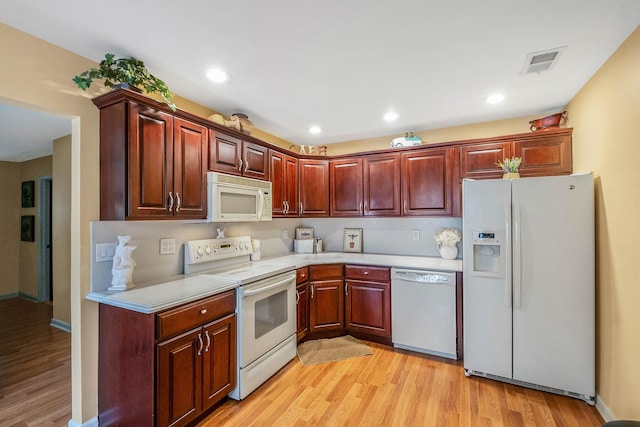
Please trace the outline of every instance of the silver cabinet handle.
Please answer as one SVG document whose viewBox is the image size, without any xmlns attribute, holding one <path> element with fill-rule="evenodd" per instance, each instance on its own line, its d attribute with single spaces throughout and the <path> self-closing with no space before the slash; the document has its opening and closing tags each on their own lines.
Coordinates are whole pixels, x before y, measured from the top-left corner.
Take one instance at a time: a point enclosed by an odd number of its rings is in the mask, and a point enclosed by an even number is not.
<svg viewBox="0 0 640 427">
<path fill-rule="evenodd" d="M 363 213 L 363 204 L 361 201 L 359 207 L 359 212 L 362 213 Z"/>
<path fill-rule="evenodd" d="M 345 284 L 345 295 L 349 296 L 348 295 L 348 286 L 349 285 Z"/>
<path fill-rule="evenodd" d="M 311 285 L 311 297 L 313 300 L 314 296 L 314 285 Z"/>
<path fill-rule="evenodd" d="M 170 213 L 173 209 L 174 204 L 174 200 L 173 197 L 172 192 L 169 192 L 169 205 L 168 209 Z"/>
<path fill-rule="evenodd" d="M 210 337 L 207 330 L 206 332 L 205 330 L 205 336 L 207 340 L 206 346 L 204 351 L 205 353 L 209 351 L 210 343 Z"/>
<path fill-rule="evenodd" d="M 181 205 L 181 200 L 178 192 L 175 193 L 177 201 L 175 212 L 179 212 Z"/>
<path fill-rule="evenodd" d="M 299 303 L 300 296 L 298 290 L 296 290 L 296 305 L 300 304 Z"/>
<path fill-rule="evenodd" d="M 362 274 L 367 275 L 370 273 L 368 271 L 363 271 L 365 272 Z"/>
<path fill-rule="evenodd" d="M 197 354 L 199 357 L 202 353 L 203 347 L 203 340 L 201 334 L 198 334 L 198 337 L 199 345 Z"/>
<path fill-rule="evenodd" d="M 247 172 L 249 164 L 249 163 L 246 157 L 245 157 L 244 161 L 245 165 L 244 172 Z"/>
<path fill-rule="evenodd" d="M 285 214 L 288 214 L 290 210 L 290 207 L 288 201 L 283 202 L 285 203 L 286 209 Z"/>
<path fill-rule="evenodd" d="M 200 314 L 204 315 L 205 314 L 207 313 L 207 309 L 204 308 L 200 310 Z"/>
<path fill-rule="evenodd" d="M 243 162 L 242 158 L 239 158 L 239 167 L 238 169 L 241 173 L 242 171 Z"/>
<path fill-rule="evenodd" d="M 303 212 L 303 204 L 301 201 L 299 204 L 299 214 L 302 214 Z"/>
</svg>

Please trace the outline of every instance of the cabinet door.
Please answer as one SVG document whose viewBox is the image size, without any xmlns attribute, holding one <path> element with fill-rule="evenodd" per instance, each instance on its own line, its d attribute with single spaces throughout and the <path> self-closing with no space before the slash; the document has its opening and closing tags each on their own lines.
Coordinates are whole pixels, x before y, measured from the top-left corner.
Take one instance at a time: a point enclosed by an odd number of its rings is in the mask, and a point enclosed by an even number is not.
<svg viewBox="0 0 640 427">
<path fill-rule="evenodd" d="M 157 347 L 157 372 L 156 413 L 158 426 L 167 426 L 184 425 L 200 414 L 202 405 L 202 368 L 201 357 L 203 346 L 201 327 L 160 343 Z"/>
<path fill-rule="evenodd" d="M 401 212 L 400 206 L 401 194 L 400 187 L 401 175 L 400 158 L 398 153 L 390 154 L 365 156 L 363 159 L 363 182 L 364 216 L 400 216 Z"/>
<path fill-rule="evenodd" d="M 363 216 L 363 185 L 362 162 L 361 158 L 350 159 L 334 160 L 329 162 L 330 174 L 330 215 L 333 217 Z"/>
<path fill-rule="evenodd" d="M 309 331 L 309 282 L 305 282 L 296 286 L 296 313 L 297 317 L 296 320 L 297 326 L 296 330 L 297 340 L 299 341 L 307 335 Z"/>
<path fill-rule="evenodd" d="M 570 174 L 572 171 L 572 158 L 571 135 L 547 135 L 538 139 L 534 139 L 523 141 L 514 140 L 513 147 L 513 156 L 522 158 L 522 163 L 520 169 L 521 176 L 534 176 L 555 175 Z"/>
<path fill-rule="evenodd" d="M 324 160 L 302 159 L 299 162 L 300 207 L 300 215 L 308 217 L 325 217 L 329 216 L 329 174 L 328 161 Z"/>
<path fill-rule="evenodd" d="M 387 337 L 391 337 L 391 322 L 390 283 L 382 283 L 350 280 L 346 279 L 346 300 L 345 307 L 346 327 L 348 331 L 363 333 Z"/>
<path fill-rule="evenodd" d="M 169 193 L 172 189 L 173 181 L 173 116 L 164 113 L 131 102 L 129 111 L 128 182 L 129 187 L 128 208 L 128 218 L 145 218 L 164 217 L 172 215 L 169 209 Z"/>
<path fill-rule="evenodd" d="M 446 216 L 452 213 L 451 189 L 452 149 L 442 148 L 440 149 L 426 149 L 409 153 L 403 153 L 401 158 L 403 211 L 403 216 Z"/>
<path fill-rule="evenodd" d="M 272 215 L 276 217 L 293 216 L 297 216 L 298 212 L 298 162 L 296 158 L 274 150 L 269 150 L 270 166 L 269 164 L 270 176 L 270 180 L 272 184 L 272 196 L 273 204 Z"/>
<path fill-rule="evenodd" d="M 175 215 L 185 218 L 207 218 L 207 187 L 206 183 L 207 161 L 207 143 L 208 129 L 203 126 L 182 119 L 174 118 L 174 169 L 173 173 L 174 177 L 173 193 Z"/>
<path fill-rule="evenodd" d="M 245 141 L 243 143 L 242 170 L 242 174 L 246 177 L 254 178 L 255 179 L 268 180 L 269 176 L 268 170 L 269 163 L 268 152 L 268 148 L 260 145 Z"/>
<path fill-rule="evenodd" d="M 242 152 L 242 140 L 238 138 L 216 131 L 210 130 L 209 150 L 208 161 L 208 170 L 226 173 L 236 175 L 241 175 L 240 161 Z"/>
<path fill-rule="evenodd" d="M 309 333 L 317 332 L 344 329 L 344 291 L 342 278 L 334 280 L 320 281 L 310 283 L 310 322 Z"/>
<path fill-rule="evenodd" d="M 203 368 L 202 375 L 203 411 L 207 409 L 222 399 L 235 388 L 236 382 L 236 315 L 232 314 L 204 326 L 203 331 L 204 347 L 202 360 Z"/>
<path fill-rule="evenodd" d="M 478 179 L 497 178 L 501 178 L 503 173 L 497 165 L 497 161 L 502 161 L 506 158 L 511 157 L 511 142 L 497 142 L 495 143 L 487 143 L 467 145 L 460 147 L 460 168 L 461 178 L 473 178 Z"/>
</svg>

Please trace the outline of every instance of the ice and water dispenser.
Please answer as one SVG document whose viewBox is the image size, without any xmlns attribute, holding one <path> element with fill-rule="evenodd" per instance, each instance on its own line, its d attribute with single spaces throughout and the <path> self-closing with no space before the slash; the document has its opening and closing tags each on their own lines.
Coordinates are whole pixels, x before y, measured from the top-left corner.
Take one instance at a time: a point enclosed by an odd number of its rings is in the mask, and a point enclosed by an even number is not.
<svg viewBox="0 0 640 427">
<path fill-rule="evenodd" d="M 473 270 L 472 274 L 476 276 L 504 277 L 506 247 L 504 246 L 505 242 L 505 235 L 504 231 L 473 231 L 472 236 L 473 251 L 472 255 L 473 259 Z"/>
</svg>

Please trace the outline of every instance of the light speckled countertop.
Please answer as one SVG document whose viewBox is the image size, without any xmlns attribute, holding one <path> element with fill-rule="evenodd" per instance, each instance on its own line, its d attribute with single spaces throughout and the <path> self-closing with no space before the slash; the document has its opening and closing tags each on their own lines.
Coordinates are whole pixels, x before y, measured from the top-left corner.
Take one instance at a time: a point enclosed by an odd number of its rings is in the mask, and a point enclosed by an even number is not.
<svg viewBox="0 0 640 427">
<path fill-rule="evenodd" d="M 182 304 L 193 301 L 238 287 L 238 282 L 228 278 L 222 279 L 216 278 L 214 285 L 211 278 L 200 275 L 186 276 L 180 275 L 162 280 L 157 280 L 138 285 L 130 290 L 119 292 L 102 291 L 89 293 L 86 299 L 100 303 L 107 304 L 143 313 L 155 313 Z M 293 253 L 288 255 L 266 258 L 255 263 L 260 263 L 266 261 L 280 265 L 289 266 L 291 270 L 311 265 L 336 263 L 383 266 L 401 268 L 462 272 L 462 259 L 448 260 L 432 257 L 332 252 L 323 252 L 318 254 L 303 254 Z"/>
</svg>

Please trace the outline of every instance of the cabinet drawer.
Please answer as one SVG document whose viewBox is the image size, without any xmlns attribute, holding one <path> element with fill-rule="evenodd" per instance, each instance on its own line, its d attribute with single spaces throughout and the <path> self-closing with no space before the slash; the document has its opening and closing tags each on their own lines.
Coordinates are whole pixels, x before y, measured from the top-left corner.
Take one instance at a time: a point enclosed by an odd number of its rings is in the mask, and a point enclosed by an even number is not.
<svg viewBox="0 0 640 427">
<path fill-rule="evenodd" d="M 157 339 L 165 339 L 180 333 L 207 323 L 223 316 L 234 312 L 236 303 L 235 290 L 231 290 L 226 292 L 175 308 L 157 315 Z"/>
<path fill-rule="evenodd" d="M 301 268 L 297 269 L 296 274 L 296 284 L 300 284 L 305 282 L 309 280 L 309 271 L 308 267 L 303 267 L 305 268 Z"/>
<path fill-rule="evenodd" d="M 356 265 L 345 265 L 345 277 L 349 279 L 364 280 L 380 282 L 390 282 L 390 268 L 386 267 L 360 266 Z"/>
<path fill-rule="evenodd" d="M 309 267 L 309 272 L 310 280 L 314 281 L 339 278 L 340 280 L 343 276 L 343 264 L 327 264 L 323 265 L 313 265 Z"/>
</svg>

